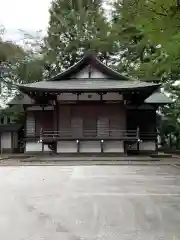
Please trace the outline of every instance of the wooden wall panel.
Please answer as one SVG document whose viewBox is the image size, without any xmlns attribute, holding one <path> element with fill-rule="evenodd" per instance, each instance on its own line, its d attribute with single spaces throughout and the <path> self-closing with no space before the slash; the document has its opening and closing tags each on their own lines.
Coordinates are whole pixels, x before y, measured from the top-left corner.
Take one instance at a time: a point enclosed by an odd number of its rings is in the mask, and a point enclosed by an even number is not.
<svg viewBox="0 0 180 240">
<path fill-rule="evenodd" d="M 36 124 L 36 135 L 40 135 L 40 132 L 42 128 L 43 130 L 44 131 L 52 131 L 56 129 L 54 125 L 54 115 L 52 111 L 37 111 L 39 112 L 35 112 Z"/>
<path fill-rule="evenodd" d="M 67 133 L 69 136 L 76 137 L 93 137 L 100 136 L 104 137 L 113 136 L 119 136 L 121 131 L 126 129 L 126 120 L 125 122 L 126 114 L 125 109 L 123 105 L 117 104 L 109 104 L 93 105 L 95 104 L 89 105 L 59 105 L 59 130 L 63 135 Z"/>
<path fill-rule="evenodd" d="M 27 112 L 26 119 L 26 135 L 28 136 L 32 136 L 30 135 L 34 136 L 36 131 L 35 128 L 35 114 L 32 112 Z"/>
<path fill-rule="evenodd" d="M 108 137 L 109 135 L 109 118 L 108 114 L 109 110 L 108 111 L 109 107 L 108 105 L 102 105 L 104 106 L 100 106 L 98 110 L 97 131 L 97 136 L 100 137 Z"/>
<path fill-rule="evenodd" d="M 87 137 L 93 137 L 97 136 L 97 124 L 98 106 L 90 106 L 90 105 L 87 107 L 85 107 L 84 106 L 82 115 L 83 119 L 83 126 L 84 136 Z"/>
<path fill-rule="evenodd" d="M 59 131 L 62 132 L 63 135 L 70 136 L 71 138 L 71 107 L 70 105 L 66 105 L 64 106 L 59 106 Z"/>
<path fill-rule="evenodd" d="M 110 136 L 120 136 L 122 134 L 122 130 L 124 130 L 126 129 L 125 122 L 125 109 L 123 105 L 116 105 L 112 106 L 109 110 L 109 122 Z"/>
<path fill-rule="evenodd" d="M 72 106 L 71 111 L 71 124 L 72 136 L 75 137 L 82 137 L 83 135 L 83 118 L 82 114 L 83 112 L 83 108 L 80 106 Z"/>
</svg>

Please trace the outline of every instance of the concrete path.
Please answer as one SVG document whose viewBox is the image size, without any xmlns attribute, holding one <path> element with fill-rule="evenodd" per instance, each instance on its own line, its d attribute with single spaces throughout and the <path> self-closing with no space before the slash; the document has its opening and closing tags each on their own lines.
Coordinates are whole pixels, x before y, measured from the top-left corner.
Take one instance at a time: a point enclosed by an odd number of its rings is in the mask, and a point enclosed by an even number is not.
<svg viewBox="0 0 180 240">
<path fill-rule="evenodd" d="M 0 167 L 0 239 L 13 240 L 78 240 L 138 240 L 154 240 L 159 239 L 164 240 L 180 239 L 180 169 L 172 166 L 65 166 L 49 166 L 45 167 L 41 166 L 29 167 Z"/>
</svg>

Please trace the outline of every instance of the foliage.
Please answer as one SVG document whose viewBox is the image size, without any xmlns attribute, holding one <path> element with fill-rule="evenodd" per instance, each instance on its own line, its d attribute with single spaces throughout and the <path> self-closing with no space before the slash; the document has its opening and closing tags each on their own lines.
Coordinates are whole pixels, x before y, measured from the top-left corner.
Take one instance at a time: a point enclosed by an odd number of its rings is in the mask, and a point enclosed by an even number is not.
<svg viewBox="0 0 180 240">
<path fill-rule="evenodd" d="M 77 1 L 73 0 L 69 1 L 65 0 L 54 0 L 50 9 L 50 19 L 47 38 L 45 40 L 45 47 L 44 51 L 46 55 L 46 59 L 50 62 L 51 65 L 55 66 L 57 72 L 64 69 L 69 67 L 76 63 L 82 56 L 84 52 L 91 50 L 96 52 L 102 60 L 108 61 L 110 56 L 115 49 L 114 42 L 111 35 L 111 30 L 110 25 L 104 15 L 104 11 L 101 5 L 101 1 L 97 0 L 93 0 L 85 1 L 81 0 Z"/>
<path fill-rule="evenodd" d="M 122 1 L 118 0 L 116 2 L 117 6 L 121 6 L 122 14 L 123 21 L 127 24 L 132 25 L 132 22 L 139 30 L 143 32 L 147 39 L 152 43 L 156 45 L 160 45 L 166 53 L 168 57 L 168 64 L 173 64 L 177 63 L 179 68 L 179 61 L 175 61 L 179 59 L 180 43 L 180 34 L 179 30 L 180 24 L 180 6 L 178 5 L 176 0 L 147 0 L 149 1 L 143 0 L 137 0 L 127 1 L 127 3 L 122 6 Z"/>
<path fill-rule="evenodd" d="M 147 66 L 152 65 L 152 59 L 156 59 L 160 55 L 161 51 L 156 44 L 153 44 L 142 29 L 137 26 L 132 20 L 131 17 L 127 21 L 126 16 L 127 18 L 124 4 L 122 4 L 122 1 L 117 1 L 113 4 L 112 23 L 112 32 L 117 45 L 119 50 L 116 54 L 116 63 L 118 63 L 118 70 L 134 78 L 138 78 L 146 80 L 157 81 L 157 76 L 153 71 L 151 75 L 151 73 L 147 71 Z"/>
<path fill-rule="evenodd" d="M 20 84 L 25 83 L 29 83 L 36 82 L 41 80 L 43 76 L 43 71 L 44 63 L 42 59 L 37 57 L 27 56 L 25 59 L 18 64 L 17 65 L 15 71 L 15 75 L 16 77 L 15 82 Z"/>
<path fill-rule="evenodd" d="M 139 0 L 123 1 L 117 0 L 114 4 L 113 20 L 114 30 L 119 37 L 119 47 L 121 51 L 120 54 L 118 68 L 127 74 L 135 78 L 157 82 L 161 81 L 163 85 L 164 90 L 169 93 L 172 98 L 175 102 L 171 106 L 160 109 L 161 120 L 160 131 L 162 138 L 167 140 L 169 138 L 175 139 L 176 147 L 179 147 L 180 119 L 179 117 L 180 113 L 180 89 L 177 83 L 180 73 L 180 53 L 179 49 L 180 43 L 179 25 L 180 21 L 180 8 L 176 5 L 176 1 L 162 0 L 157 1 L 151 0 L 146 1 L 144 0 Z"/>
<path fill-rule="evenodd" d="M 180 100 L 176 101 L 170 106 L 167 106 L 162 109 L 162 114 L 164 114 L 160 117 L 162 117 L 159 128 L 161 138 L 163 139 L 164 144 L 168 145 L 170 147 L 175 146 L 173 147 L 180 148 Z"/>
<path fill-rule="evenodd" d="M 22 48 L 14 43 L 6 41 L 4 41 L 0 40 L 0 62 L 5 62 L 16 58 L 17 59 L 22 57 L 23 55 L 24 57 L 24 52 Z"/>
<path fill-rule="evenodd" d="M 11 42 L 3 41 L 3 31 L 1 36 L 0 45 L 0 77 L 2 90 L 1 93 L 1 103 L 2 105 L 6 104 L 9 98 L 13 96 L 16 92 L 16 84 L 24 83 L 28 83 L 41 80 L 43 76 L 44 64 L 43 59 L 40 53 L 41 48 L 42 38 L 39 37 L 39 33 L 37 33 L 37 36 L 33 36 L 23 31 L 24 35 L 24 43 L 23 47 L 19 46 L 15 43 Z"/>
<path fill-rule="evenodd" d="M 24 113 L 23 106 L 17 105 L 9 107 L 8 107 L 4 109 L 3 108 L 0 112 L 1 116 L 11 117 L 9 118 L 11 118 L 11 122 L 15 123 L 19 123 L 20 124 L 24 123 L 25 119 L 25 115 Z"/>
</svg>

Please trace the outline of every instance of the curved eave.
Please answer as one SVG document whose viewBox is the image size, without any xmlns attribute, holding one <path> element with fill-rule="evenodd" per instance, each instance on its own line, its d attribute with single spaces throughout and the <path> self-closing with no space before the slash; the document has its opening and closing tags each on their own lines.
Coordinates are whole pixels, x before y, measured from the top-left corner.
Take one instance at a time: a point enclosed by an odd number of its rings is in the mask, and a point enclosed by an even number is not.
<svg viewBox="0 0 180 240">
<path fill-rule="evenodd" d="M 107 88 L 101 88 L 94 89 L 89 88 L 73 89 L 68 88 L 70 89 L 64 88 L 66 89 L 61 88 L 61 89 L 54 88 L 48 89 L 50 88 L 45 88 L 22 86 L 17 86 L 18 89 L 22 92 L 26 94 L 30 92 L 37 92 L 57 93 L 67 92 L 71 93 L 82 92 L 108 92 L 118 92 L 116 91 L 123 92 L 141 91 L 147 91 L 151 93 L 153 92 L 160 87 L 160 84 L 155 84 L 157 85 L 147 86 L 127 87 Z"/>
</svg>

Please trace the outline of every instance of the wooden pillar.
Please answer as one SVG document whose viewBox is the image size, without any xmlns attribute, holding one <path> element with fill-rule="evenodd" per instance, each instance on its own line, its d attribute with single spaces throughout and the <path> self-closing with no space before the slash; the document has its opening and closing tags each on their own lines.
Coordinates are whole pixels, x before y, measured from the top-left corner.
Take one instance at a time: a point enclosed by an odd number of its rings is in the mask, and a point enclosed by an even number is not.
<svg viewBox="0 0 180 240">
<path fill-rule="evenodd" d="M 44 154 L 44 141 L 42 141 L 42 151 Z"/>
<path fill-rule="evenodd" d="M 25 114 L 25 118 L 24 131 L 24 136 L 22 137 L 26 138 L 25 137 L 27 134 L 27 108 L 24 104 L 23 107 Z M 22 140 L 24 141 L 24 139 Z"/>
<path fill-rule="evenodd" d="M 56 130 L 58 134 L 59 128 L 59 105 L 57 99 L 56 102 Z"/>
<path fill-rule="evenodd" d="M 159 132 L 157 128 L 156 129 L 156 134 L 155 132 L 156 136 L 156 149 L 155 149 L 157 152 L 158 148 L 158 140 Z"/>
<path fill-rule="evenodd" d="M 14 148 L 14 132 L 11 132 L 11 153 L 15 152 L 14 151 L 13 146 Z"/>
<path fill-rule="evenodd" d="M 138 125 L 137 130 L 137 150 L 139 154 L 140 146 L 140 130 Z"/>
<path fill-rule="evenodd" d="M 76 140 L 77 148 L 77 153 L 81 152 L 80 151 L 80 141 L 78 140 Z"/>
<path fill-rule="evenodd" d="M 104 140 L 101 140 L 101 153 L 105 152 L 104 151 Z"/>
<path fill-rule="evenodd" d="M 77 97 L 77 101 L 79 101 L 79 99 L 80 93 L 78 93 L 80 92 L 76 93 Z"/>
<path fill-rule="evenodd" d="M 88 77 L 91 78 L 92 72 L 92 68 L 90 64 L 88 67 L 89 72 L 88 70 Z"/>
<path fill-rule="evenodd" d="M 158 110 L 158 106 L 156 106 L 155 115 L 155 130 L 156 138 L 155 143 L 156 147 L 155 151 L 159 150 L 158 149 L 158 138 L 159 132 L 157 126 L 157 115 L 156 111 Z"/>
<path fill-rule="evenodd" d="M 40 133 L 40 143 L 42 143 L 42 152 L 44 152 L 44 147 L 43 134 L 43 128 L 41 128 Z"/>
<path fill-rule="evenodd" d="M 20 140 L 20 147 L 21 145 L 22 144 L 23 148 L 22 146 L 23 152 L 24 153 L 25 152 L 27 140 L 27 106 L 25 105 L 23 105 L 23 107 L 25 114 L 25 122 L 23 132 L 23 140 L 22 138 L 23 144 L 21 143 L 21 139 Z"/>
<path fill-rule="evenodd" d="M 57 142 L 59 138 L 59 112 L 60 114 L 59 104 L 57 100 L 57 97 L 55 103 L 56 104 L 55 107 L 56 105 L 55 109 L 56 109 L 55 113 L 56 119 L 55 123 L 56 121 L 56 142 L 55 145 L 56 143 L 55 147 L 56 145 L 55 150 L 56 148 L 55 152 L 57 153 L 58 142 Z"/>
<path fill-rule="evenodd" d="M 43 134 L 44 135 L 43 133 L 44 129 L 43 130 L 44 125 L 43 127 L 42 125 L 41 132 L 42 146 L 42 151 L 44 154 L 44 141 L 43 136 L 44 138 Z M 44 113 L 44 112 L 45 108 L 44 110 L 45 107 L 43 103 L 42 108 L 43 113 Z M 45 130 L 46 130 L 46 129 L 45 128 Z M 43 115 L 44 115 L 44 114 L 43 114 Z"/>
<path fill-rule="evenodd" d="M 2 133 L 0 133 L 0 143 L 1 155 L 2 153 Z"/>
</svg>

